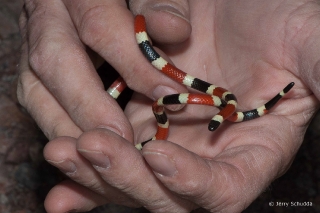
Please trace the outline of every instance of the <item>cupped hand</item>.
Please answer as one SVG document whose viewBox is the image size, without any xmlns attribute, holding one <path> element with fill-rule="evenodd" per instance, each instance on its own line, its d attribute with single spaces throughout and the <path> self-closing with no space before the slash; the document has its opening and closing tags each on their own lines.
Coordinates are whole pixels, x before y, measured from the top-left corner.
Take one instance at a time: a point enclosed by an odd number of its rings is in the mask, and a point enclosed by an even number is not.
<svg viewBox="0 0 320 213">
<path fill-rule="evenodd" d="M 186 41 L 168 45 L 166 34 L 159 34 L 160 29 L 165 28 L 171 13 L 161 12 L 151 13 L 141 5 L 132 3 L 131 7 L 134 13 L 145 13 L 150 37 L 156 40 L 155 44 L 169 56 L 176 66 L 194 76 L 214 84 L 227 88 L 235 94 L 239 101 L 239 111 L 255 108 L 263 104 L 281 90 L 290 82 L 295 82 L 294 88 L 271 111 L 268 115 L 252 121 L 234 124 L 226 121 L 215 133 L 208 132 L 207 124 L 218 109 L 205 106 L 187 106 L 179 112 L 169 112 L 168 116 L 171 123 L 168 141 L 154 141 L 147 144 L 142 151 L 142 155 L 132 146 L 131 141 L 120 137 L 107 129 L 100 128 L 83 133 L 78 139 L 68 137 L 56 139 L 47 145 L 45 152 L 46 158 L 81 185 L 66 184 L 69 187 L 58 186 L 51 191 L 46 202 L 47 208 L 59 200 L 60 209 L 52 212 L 61 212 L 75 209 L 84 211 L 107 202 L 114 202 L 131 206 L 144 206 L 152 212 L 189 212 L 196 207 L 202 207 L 212 212 L 240 212 L 252 202 L 271 182 L 287 170 L 300 145 L 309 122 L 318 107 L 320 95 L 317 84 L 319 77 L 319 43 L 317 39 L 320 33 L 316 28 L 320 21 L 318 15 L 319 6 L 312 1 L 293 1 L 289 4 L 285 1 L 235 1 L 189 1 L 188 19 L 192 27 L 192 33 Z M 135 144 L 153 136 L 157 125 L 150 108 L 151 101 L 142 95 L 134 94 L 125 111 L 133 127 Z M 63 197 L 62 192 L 68 195 Z"/>
<path fill-rule="evenodd" d="M 85 131 L 103 127 L 132 142 L 133 138 L 132 128 L 127 118 L 116 102 L 105 92 L 104 87 L 95 69 L 105 60 L 115 68 L 126 81 L 128 86 L 152 99 L 156 99 L 167 94 L 186 91 L 184 87 L 157 72 L 144 58 L 136 44 L 133 27 L 134 17 L 127 7 L 127 1 L 121 0 L 108 1 L 50 0 L 26 0 L 20 20 L 20 27 L 23 40 L 21 59 L 19 64 L 20 72 L 18 91 L 18 97 L 20 102 L 31 114 L 45 134 L 50 140 L 65 136 L 77 138 Z M 182 15 L 177 15 L 159 5 L 149 9 L 167 13 L 172 21 L 173 29 L 183 29 L 171 35 L 167 43 L 185 40 L 190 33 L 190 25 Z M 55 189 L 62 190 L 64 186 L 74 188 L 75 184 L 58 185 Z M 63 162 L 64 158 L 56 159 L 53 163 Z M 68 143 L 64 142 L 62 147 L 66 147 Z M 50 150 L 55 154 L 60 154 L 54 150 Z M 79 197 L 73 197 L 80 202 Z M 54 204 L 56 210 L 59 206 Z M 50 211 L 56 211 L 50 207 Z"/>
<path fill-rule="evenodd" d="M 23 39 L 22 54 L 20 62 L 20 73 L 18 89 L 18 97 L 20 102 L 30 113 L 49 139 L 53 139 L 59 136 L 67 136 L 78 137 L 84 131 L 101 126 L 105 127 L 127 139 L 132 140 L 132 129 L 127 119 L 112 97 L 105 92 L 103 85 L 95 69 L 105 60 L 115 68 L 125 80 L 128 86 L 152 99 L 156 99 L 164 95 L 179 91 L 186 91 L 182 86 L 157 72 L 142 56 L 134 38 L 133 14 L 127 9 L 127 4 L 125 0 L 102 1 L 98 0 L 91 1 L 81 0 L 26 0 L 20 20 L 20 26 Z M 184 23 L 182 29 L 188 28 L 189 24 L 183 19 L 176 16 L 177 23 Z M 179 40 L 186 39 L 176 32 L 174 39 Z M 182 32 L 184 36 L 189 32 Z"/>
</svg>

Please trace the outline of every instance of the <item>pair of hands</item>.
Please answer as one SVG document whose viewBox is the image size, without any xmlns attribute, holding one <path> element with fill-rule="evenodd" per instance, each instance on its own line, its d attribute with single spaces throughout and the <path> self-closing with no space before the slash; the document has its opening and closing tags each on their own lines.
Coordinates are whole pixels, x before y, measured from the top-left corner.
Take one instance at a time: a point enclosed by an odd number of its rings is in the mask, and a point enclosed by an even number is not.
<svg viewBox="0 0 320 213">
<path fill-rule="evenodd" d="M 320 23 L 318 13 L 320 6 L 311 0 L 272 1 L 216 1 L 204 0 L 200 1 L 174 0 L 169 1 L 145 0 L 126 1 L 122 0 L 103 1 L 99 0 L 25 0 L 25 6 L 21 16 L 20 23 L 23 41 L 18 92 L 19 101 L 31 114 L 50 141 L 45 148 L 44 153 L 46 159 L 71 178 L 67 181 L 56 185 L 47 196 L 45 206 L 48 212 L 87 211 L 99 205 L 114 203 L 135 207 L 144 206 L 152 212 L 189 212 L 193 209 L 202 207 L 212 212 L 239 212 L 247 206 L 277 177 L 284 173 L 289 166 L 302 141 L 308 123 L 317 109 L 320 96 L 319 80 L 320 30 L 316 28 Z M 168 141 L 155 141 L 146 145 L 140 153 L 132 144 L 146 140 L 155 134 L 155 120 L 151 111 L 151 101 L 168 94 L 186 92 L 187 89 L 158 72 L 146 61 L 137 46 L 134 35 L 132 14 L 142 14 L 146 17 L 149 35 L 157 46 L 181 69 L 190 74 L 214 84 L 227 88 L 238 97 L 240 110 L 250 109 L 259 106 L 272 97 L 291 81 L 296 83 L 294 88 L 268 115 L 253 121 L 236 124 L 226 122 L 214 133 L 208 132 L 206 125 L 217 109 L 200 106 L 187 106 L 177 112 L 168 113 L 171 123 Z M 103 60 L 108 61 L 120 74 L 131 88 L 137 92 L 129 102 L 124 113 L 106 92 L 95 70 Z"/>
</svg>

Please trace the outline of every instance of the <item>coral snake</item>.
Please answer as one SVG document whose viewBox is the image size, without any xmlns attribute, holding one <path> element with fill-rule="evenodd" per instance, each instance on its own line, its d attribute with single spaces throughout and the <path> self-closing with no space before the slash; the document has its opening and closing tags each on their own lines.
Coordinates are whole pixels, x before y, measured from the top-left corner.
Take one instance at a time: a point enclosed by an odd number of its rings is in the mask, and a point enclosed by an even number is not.
<svg viewBox="0 0 320 213">
<path fill-rule="evenodd" d="M 144 142 L 137 144 L 136 148 L 140 150 L 148 142 L 152 140 L 163 140 L 167 139 L 169 126 L 169 121 L 164 110 L 164 105 L 179 104 L 195 104 L 215 106 L 222 110 L 214 116 L 209 123 L 208 128 L 211 131 L 216 130 L 222 122 L 226 119 L 233 122 L 239 122 L 251 120 L 262 116 L 268 113 L 269 110 L 294 86 L 294 82 L 289 83 L 283 90 L 261 107 L 251 110 L 243 112 L 236 112 L 237 104 L 237 100 L 234 94 L 223 88 L 215 86 L 202 80 L 191 76 L 168 62 L 164 59 L 155 51 L 150 42 L 146 30 L 146 25 L 144 16 L 138 14 L 135 18 L 135 33 L 137 42 L 142 52 L 147 59 L 154 67 L 174 80 L 184 85 L 207 94 L 192 94 L 190 93 L 174 94 L 163 97 L 153 103 L 152 108 L 154 114 L 157 121 L 158 128 L 154 137 Z M 109 88 L 107 91 L 113 98 L 117 99 L 126 86 L 125 82 L 120 76 Z"/>
</svg>

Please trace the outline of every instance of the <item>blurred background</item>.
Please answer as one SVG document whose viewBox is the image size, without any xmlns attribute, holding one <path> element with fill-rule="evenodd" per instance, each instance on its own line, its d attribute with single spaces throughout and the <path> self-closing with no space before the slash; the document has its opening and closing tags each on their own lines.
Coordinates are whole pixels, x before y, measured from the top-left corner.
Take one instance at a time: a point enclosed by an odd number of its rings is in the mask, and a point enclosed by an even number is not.
<svg viewBox="0 0 320 213">
<path fill-rule="evenodd" d="M 1 0 L 0 3 L 0 213 L 44 213 L 43 201 L 50 188 L 60 181 L 64 178 L 59 172 L 44 161 L 42 154 L 42 150 L 47 141 L 35 123 L 25 110 L 19 104 L 16 97 L 16 88 L 18 76 L 17 66 L 19 61 L 19 50 L 21 43 L 18 25 L 18 19 L 23 4 L 23 0 Z M 286 174 L 272 183 L 259 198 L 244 211 L 246 213 L 261 212 L 259 213 L 280 213 L 284 212 L 301 213 L 313 213 L 320 212 L 320 114 L 318 113 L 307 131 L 304 142 L 299 151 L 291 167 Z M 127 213 L 132 212 L 149 212 L 143 209 L 130 209 L 125 207 L 112 205 L 108 205 L 91 211 L 92 213 L 105 212 L 123 212 Z M 278 202 L 312 202 L 312 207 L 275 207 L 270 206 L 271 202 Z M 206 212 L 203 210 L 198 210 L 194 212 Z"/>
</svg>

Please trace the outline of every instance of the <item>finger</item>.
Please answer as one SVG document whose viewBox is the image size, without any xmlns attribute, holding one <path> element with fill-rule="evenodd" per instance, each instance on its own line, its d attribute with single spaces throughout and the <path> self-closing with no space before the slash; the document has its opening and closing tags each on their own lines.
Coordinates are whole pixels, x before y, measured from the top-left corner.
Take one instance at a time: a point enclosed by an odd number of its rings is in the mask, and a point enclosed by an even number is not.
<svg viewBox="0 0 320 213">
<path fill-rule="evenodd" d="M 44 87 L 40 80 L 36 77 L 34 73 L 26 68 L 25 64 L 21 60 L 20 64 L 19 69 L 24 70 L 20 72 L 17 91 L 18 99 L 21 105 L 25 107 L 31 115 L 48 139 L 52 139 L 60 135 L 66 135 L 74 137 L 78 137 L 82 132 L 82 131 L 72 120 L 67 113 L 61 106 L 48 90 Z M 21 56 L 23 61 L 27 61 L 22 58 L 25 56 Z"/>
<path fill-rule="evenodd" d="M 189 4 L 187 0 L 167 0 L 163 1 L 155 0 L 138 0 L 130 1 L 130 7 L 131 11 L 135 14 L 142 14 L 146 17 L 148 26 L 148 33 L 152 39 L 156 42 L 161 44 L 172 45 L 178 45 L 185 41 L 189 38 L 191 33 L 190 16 L 190 11 Z"/>
<path fill-rule="evenodd" d="M 46 198 L 44 204 L 45 208 L 48 213 L 54 213 L 75 212 L 86 212 L 96 207 L 107 203 L 108 200 L 87 188 L 69 180 L 67 180 L 57 185 L 51 189 Z"/>
<path fill-rule="evenodd" d="M 312 16 L 309 14 L 316 14 L 319 9 L 319 5 L 315 2 L 311 2 L 303 7 L 297 6 L 292 8 L 292 18 L 289 22 L 285 22 L 286 24 L 287 34 L 284 38 L 282 42 L 286 44 L 283 51 L 286 58 L 295 58 L 295 60 L 290 60 L 286 63 L 287 71 L 288 70 L 294 73 L 294 75 L 300 77 L 304 84 L 309 88 L 310 88 L 317 98 L 320 100 L 320 89 L 318 83 L 320 79 L 319 72 L 320 68 L 319 59 L 320 55 L 318 50 L 320 45 L 318 38 L 320 34 L 318 26 L 320 22 L 319 18 L 316 16 Z M 295 30 L 294 26 L 299 26 L 299 31 Z M 307 11 L 307 13 L 301 13 L 301 11 Z M 305 22 L 306 19 L 309 22 Z"/>
<path fill-rule="evenodd" d="M 185 91 L 184 87 L 155 70 L 149 62 L 144 57 L 140 51 L 135 39 L 133 15 L 127 8 L 125 0 L 113 0 L 111 1 L 97 0 L 88 1 L 84 0 L 77 1 L 71 0 L 63 0 L 79 33 L 81 40 L 92 49 L 100 55 L 116 69 L 125 80 L 128 86 L 134 90 L 143 94 L 155 100 L 160 97 L 168 94 L 177 93 Z"/>
<path fill-rule="evenodd" d="M 19 101 L 21 105 L 25 107 L 35 120 L 46 136 L 50 139 L 54 138 L 58 135 L 67 135 L 75 137 L 79 136 L 82 132 L 80 128 L 76 126 L 64 109 L 61 107 L 57 101 L 52 95 L 44 86 L 39 79 L 31 69 L 29 65 L 28 49 L 27 32 L 27 19 L 26 12 L 27 11 L 23 10 L 20 17 L 19 23 L 22 36 L 22 43 L 19 67 L 19 77 L 17 91 L 17 96 Z M 44 115 L 46 115 L 44 120 Z"/>
<path fill-rule="evenodd" d="M 69 137 L 61 137 L 49 142 L 46 146 L 44 150 L 44 154 L 45 158 L 48 162 L 62 171 L 66 175 L 74 181 L 104 197 L 107 200 L 113 203 L 118 204 L 134 207 L 138 207 L 136 202 L 117 189 L 111 186 L 105 182 L 95 170 L 89 162 L 79 154 L 76 150 L 76 139 Z"/>
<path fill-rule="evenodd" d="M 30 63 L 32 68 L 43 83 L 54 96 L 67 112 L 75 123 L 83 130 L 91 129 L 97 126 L 105 126 L 117 133 L 128 139 L 132 138 L 131 126 L 120 108 L 114 100 L 104 91 L 104 87 L 90 59 L 86 53 L 85 48 L 79 39 L 68 12 L 62 2 L 58 0 L 44 0 L 40 1 L 28 1 L 26 7 L 29 17 L 28 28 Z"/>
<path fill-rule="evenodd" d="M 271 165 L 278 165 L 279 158 L 275 157 L 273 152 L 267 148 L 258 146 L 250 149 L 246 146 L 233 149 L 218 157 L 213 160 L 203 159 L 194 153 L 190 152 L 175 144 L 163 141 L 156 141 L 146 145 L 142 151 L 144 157 L 155 173 L 160 181 L 169 189 L 181 196 L 212 212 L 240 212 L 250 204 L 265 188 L 275 176 L 276 166 Z M 272 161 L 267 157 L 274 156 Z M 257 158 L 260 153 L 260 158 L 257 163 Z M 261 171 L 262 166 L 265 170 Z M 261 153 L 265 153 L 262 157 Z"/>
<path fill-rule="evenodd" d="M 190 212 L 195 207 L 193 203 L 188 202 L 181 198 L 169 192 L 157 179 L 146 165 L 139 151 L 134 148 L 131 143 L 111 132 L 102 129 L 99 129 L 82 134 L 79 139 L 78 144 L 78 151 L 86 158 L 90 161 L 96 170 L 106 182 L 130 196 L 148 209 L 153 212 Z"/>
</svg>

